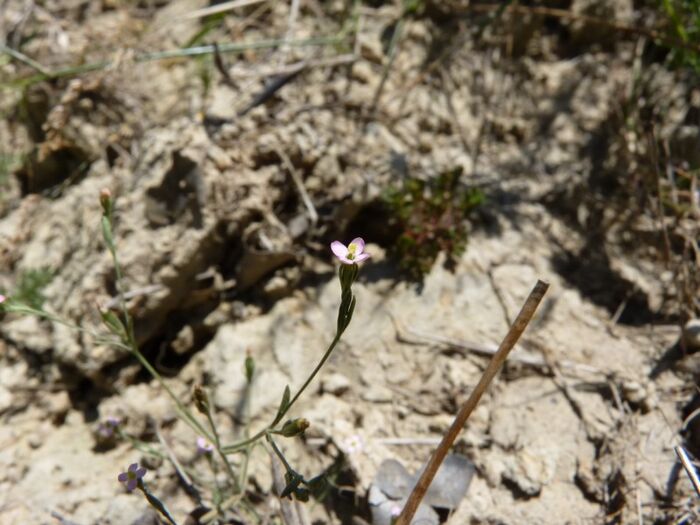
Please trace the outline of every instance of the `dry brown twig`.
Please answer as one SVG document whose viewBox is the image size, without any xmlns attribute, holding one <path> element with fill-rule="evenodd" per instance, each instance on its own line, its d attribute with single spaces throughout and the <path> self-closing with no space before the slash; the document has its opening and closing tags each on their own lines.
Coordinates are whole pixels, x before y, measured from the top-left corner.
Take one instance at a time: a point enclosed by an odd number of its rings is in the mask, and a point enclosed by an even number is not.
<svg viewBox="0 0 700 525">
<path fill-rule="evenodd" d="M 317 224 L 319 217 L 315 207 L 305 187 L 304 182 L 292 163 L 288 156 L 281 148 L 275 146 L 275 151 L 282 161 L 296 187 L 302 201 L 307 210 L 312 226 Z"/>
<path fill-rule="evenodd" d="M 469 417 L 478 404 L 482 396 L 502 366 L 511 351 L 529 323 L 549 287 L 544 281 L 538 280 L 501 344 L 489 363 L 481 378 L 468 399 L 458 412 L 453 423 L 444 436 L 439 446 L 434 452 L 414 488 L 397 520 L 395 525 L 409 525 L 417 509 L 442 463 Z"/>
<path fill-rule="evenodd" d="M 688 456 L 685 450 L 682 446 L 675 446 L 674 449 L 692 484 L 698 496 L 700 496 L 700 480 L 698 477 L 697 470 Z"/>
</svg>

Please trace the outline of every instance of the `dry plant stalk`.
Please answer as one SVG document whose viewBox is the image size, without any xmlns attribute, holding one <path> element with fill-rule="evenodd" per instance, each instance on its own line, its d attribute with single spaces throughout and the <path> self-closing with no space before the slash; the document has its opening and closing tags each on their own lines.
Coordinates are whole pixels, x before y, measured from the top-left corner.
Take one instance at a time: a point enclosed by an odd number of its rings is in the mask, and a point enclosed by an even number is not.
<svg viewBox="0 0 700 525">
<path fill-rule="evenodd" d="M 692 462 L 688 456 L 685 450 L 682 446 L 675 446 L 674 449 L 694 488 L 698 496 L 700 496 L 700 480 L 698 476 L 697 472 Z"/>
<path fill-rule="evenodd" d="M 426 467 L 410 495 L 395 525 L 409 525 L 416 511 L 442 463 L 460 432 L 491 382 L 502 366 L 511 350 L 515 345 L 529 323 L 549 287 L 548 283 L 538 280 L 522 308 L 499 347 L 498 351 L 494 354 L 479 382 L 468 399 L 458 412 L 453 423 L 444 436 L 441 442 L 431 457 Z"/>
</svg>

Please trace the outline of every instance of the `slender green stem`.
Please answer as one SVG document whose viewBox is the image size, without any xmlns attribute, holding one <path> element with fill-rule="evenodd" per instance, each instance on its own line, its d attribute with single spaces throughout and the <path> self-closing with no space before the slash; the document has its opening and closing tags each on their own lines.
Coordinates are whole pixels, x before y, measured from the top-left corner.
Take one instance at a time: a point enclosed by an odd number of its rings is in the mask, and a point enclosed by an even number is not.
<svg viewBox="0 0 700 525">
<path fill-rule="evenodd" d="M 280 418 L 284 417 L 310 384 L 326 362 L 334 350 L 342 335 L 342 331 L 336 334 L 333 340 L 317 365 L 305 382 L 292 398 L 285 409 L 284 409 Z"/>
<path fill-rule="evenodd" d="M 73 324 L 66 321 L 55 315 L 43 310 L 35 309 L 27 305 L 14 303 L 7 304 L 6 311 L 8 312 L 31 315 L 41 318 L 46 319 L 69 328 L 76 331 L 87 334 L 94 338 L 97 342 L 106 344 L 129 351 L 131 348 L 115 339 L 109 339 L 79 325 Z"/>
<path fill-rule="evenodd" d="M 222 447 L 224 453 L 234 453 L 257 441 L 265 435 L 270 440 L 270 433 L 289 411 L 307 388 L 327 361 L 340 340 L 351 319 L 354 310 L 355 300 L 351 290 L 352 282 L 356 279 L 358 268 L 354 264 L 351 269 L 341 266 L 340 275 L 342 294 L 342 298 L 339 310 L 338 325 L 336 333 L 332 341 L 319 362 L 303 384 L 287 404 L 282 407 L 272 423 L 256 434 L 234 444 Z"/>
<path fill-rule="evenodd" d="M 245 392 L 245 396 L 242 417 L 244 421 L 244 435 L 247 439 L 250 435 L 251 409 L 251 392 L 252 382 L 254 378 L 254 374 L 251 374 Z M 254 444 L 250 444 L 245 447 L 244 453 L 244 457 L 241 468 L 239 483 L 241 487 L 245 487 L 247 484 L 247 478 L 251 452 L 255 446 Z"/>
<path fill-rule="evenodd" d="M 115 244 L 112 237 L 112 218 L 104 215 L 103 219 L 109 228 L 109 238 L 105 239 L 112 257 L 115 273 L 117 291 L 124 321 L 126 325 L 127 339 L 127 344 L 131 352 L 149 373 L 156 380 L 172 399 L 184 421 L 194 430 L 206 438 L 211 442 L 215 441 L 213 437 L 199 422 L 168 386 L 162 377 L 139 350 L 134 333 L 133 320 L 128 310 L 124 293 L 121 267 L 119 261 Z"/>
<path fill-rule="evenodd" d="M 239 493 L 241 490 L 238 480 L 228 459 L 224 452 L 222 451 L 220 437 L 209 406 L 207 405 L 206 415 L 213 432 L 214 443 L 217 453 L 221 458 L 224 463 L 227 473 L 231 480 L 233 486 L 234 492 Z"/>
<path fill-rule="evenodd" d="M 388 55 L 389 53 L 389 59 L 384 67 L 380 81 L 373 97 L 370 109 L 370 115 L 374 115 L 377 109 L 385 85 L 388 79 L 389 74 L 398 53 L 398 48 L 402 38 L 403 34 L 404 21 L 406 14 L 404 13 L 395 25 L 392 37 L 390 41 Z"/>
<path fill-rule="evenodd" d="M 163 459 L 167 459 L 166 455 L 158 451 L 144 442 L 130 435 L 123 431 L 119 428 L 117 428 L 117 433 L 119 437 L 127 441 L 136 449 L 147 454 Z"/>
<path fill-rule="evenodd" d="M 342 336 L 342 332 L 338 332 L 335 336 L 328 348 L 319 362 L 305 382 L 290 401 L 287 406 L 276 419 L 277 421 L 260 431 L 256 434 L 237 443 L 222 447 L 223 452 L 228 454 L 236 452 L 257 441 L 264 436 L 273 428 L 275 423 L 283 418 L 313 380 L 330 356 Z"/>
<path fill-rule="evenodd" d="M 194 431 L 199 433 L 211 442 L 214 441 L 213 437 L 196 419 L 177 397 L 160 375 L 140 352 L 136 349 L 132 348 L 132 352 L 137 359 L 146 370 L 155 378 L 168 394 L 176 405 L 178 411 L 183 418 L 183 419 Z"/>
<path fill-rule="evenodd" d="M 256 442 L 266 434 L 270 427 L 266 427 L 251 437 L 245 439 L 234 444 L 222 447 L 223 452 L 228 454 L 237 452 Z"/>
<path fill-rule="evenodd" d="M 17 50 L 11 48 L 7 46 L 0 44 L 0 53 L 6 54 L 15 59 L 28 65 L 37 71 L 42 75 L 51 75 L 51 72 L 39 63 L 26 55 Z"/>
<path fill-rule="evenodd" d="M 324 36 L 298 40 L 286 41 L 281 39 L 265 40 L 250 42 L 235 42 L 218 44 L 218 53 L 234 53 L 252 49 L 264 49 L 277 47 L 283 44 L 296 47 L 334 45 L 342 42 L 344 38 L 340 36 Z M 30 85 L 47 79 L 51 79 L 74 76 L 94 71 L 107 69 L 115 64 L 116 60 L 107 60 L 63 68 L 52 71 L 47 71 L 19 80 L 22 85 Z M 209 45 L 208 45 L 139 54 L 135 56 L 133 60 L 138 63 L 213 54 L 217 52 L 216 46 Z M 0 48 L 0 52 L 3 52 L 19 60 L 19 57 L 12 54 L 5 49 Z"/>
<path fill-rule="evenodd" d="M 282 453 L 277 446 L 275 442 L 270 433 L 267 433 L 266 436 L 267 441 L 271 444 L 273 450 L 283 464 L 287 472 L 295 472 L 291 467 Z"/>
<path fill-rule="evenodd" d="M 222 514 L 221 504 L 223 499 L 221 491 L 217 477 L 218 477 L 218 470 L 216 466 L 216 463 L 209 453 L 207 456 L 207 460 L 212 471 L 213 478 L 214 482 L 214 489 L 213 502 L 215 507 L 218 514 Z"/>
<path fill-rule="evenodd" d="M 241 467 L 239 482 L 240 486 L 245 487 L 247 483 L 247 479 L 248 471 L 250 460 L 250 455 L 254 447 L 254 444 L 245 447 L 244 456 Z"/>
</svg>

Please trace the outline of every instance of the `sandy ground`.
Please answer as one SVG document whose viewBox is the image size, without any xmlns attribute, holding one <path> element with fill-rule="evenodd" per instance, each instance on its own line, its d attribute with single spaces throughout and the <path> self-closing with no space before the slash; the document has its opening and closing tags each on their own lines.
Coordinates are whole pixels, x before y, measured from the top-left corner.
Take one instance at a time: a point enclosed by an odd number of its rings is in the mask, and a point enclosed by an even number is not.
<svg viewBox="0 0 700 525">
<path fill-rule="evenodd" d="M 305 438 L 283 441 L 289 460 L 308 477 L 342 461 L 335 488 L 326 501 L 303 505 L 300 523 L 364 524 L 373 520 L 367 497 L 383 460 L 398 460 L 411 472 L 418 471 L 468 395 L 537 278 L 552 285 L 541 310 L 460 436 L 454 449 L 476 467 L 466 497 L 429 519 L 456 524 L 691 523 L 700 516 L 690 482 L 676 460 L 674 445 L 700 446 L 700 430 L 693 418 L 698 362 L 682 344 L 679 281 L 659 254 L 660 234 L 655 222 L 631 204 L 650 154 L 640 115 L 650 111 L 657 140 L 669 146 L 669 163 L 691 163 L 683 144 L 700 140 L 700 98 L 687 72 L 670 70 L 643 54 L 648 41 L 603 27 L 533 15 L 491 20 L 454 2 L 428 2 L 424 15 L 400 19 L 401 10 L 390 2 L 371 2 L 357 10 L 337 2 L 268 2 L 228 11 L 202 36 L 207 20 L 189 15 L 208 5 L 197 0 L 0 2 L 4 41 L 51 69 L 108 60 L 99 70 L 1 91 L 0 151 L 8 160 L 0 201 L 0 289 L 10 295 L 27 271 L 49 269 L 43 308 L 91 330 L 101 330 L 97 308 L 115 304 L 113 265 L 100 235 L 99 189 L 110 188 L 116 199 L 115 232 L 139 343 L 173 390 L 189 404 L 194 384 L 207 386 L 226 442 L 242 434 L 241 404 L 249 398 L 252 430 L 261 429 L 275 412 L 285 385 L 300 386 L 332 338 L 340 296 L 328 242 L 363 236 L 372 255 L 356 283 L 357 309 L 348 333 L 294 414 L 312 422 Z M 128 354 L 54 322 L 0 313 L 0 523 L 127 524 L 158 523 L 143 500 L 119 486 L 116 475 L 134 461 L 149 467 L 148 484 L 168 505 L 178 522 L 212 501 L 189 495 L 168 454 L 197 482 L 210 487 L 214 479 L 167 395 Z M 393 239 L 379 205 L 384 189 L 409 175 L 428 180 L 458 167 L 463 185 L 481 188 L 487 199 L 473 219 L 467 249 L 448 270 L 442 253 L 419 286 L 402 278 L 391 250 Z M 256 515 L 232 513 L 220 523 L 282 523 L 267 449 L 252 451 L 248 496 Z M 146 54 L 190 45 L 280 39 L 305 43 L 187 58 L 156 59 Z M 123 440 L 106 445 L 98 439 L 99 424 L 111 415 L 121 418 L 124 431 L 167 455 L 157 458 Z M 632 2 L 572 2 L 570 12 L 596 14 L 632 23 Z M 33 74 L 22 61 L 0 63 L 2 82 Z M 283 86 L 260 104 L 267 80 L 304 66 Z M 258 368 L 249 392 L 243 373 L 245 355 L 253 355 Z M 319 35 L 346 39 L 322 45 L 305 45 Z M 697 221 L 682 226 L 697 232 Z"/>
</svg>

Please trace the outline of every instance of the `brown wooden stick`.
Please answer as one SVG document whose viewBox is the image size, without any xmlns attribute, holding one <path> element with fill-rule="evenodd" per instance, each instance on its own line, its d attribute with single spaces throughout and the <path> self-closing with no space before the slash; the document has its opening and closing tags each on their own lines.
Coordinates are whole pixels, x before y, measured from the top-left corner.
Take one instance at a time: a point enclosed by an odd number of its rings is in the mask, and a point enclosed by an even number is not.
<svg viewBox="0 0 700 525">
<path fill-rule="evenodd" d="M 685 450 L 682 446 L 675 446 L 674 449 L 681 463 L 689 477 L 692 484 L 695 489 L 699 497 L 700 495 L 700 480 L 698 476 L 697 472 L 692 462 L 688 456 Z"/>
<path fill-rule="evenodd" d="M 395 525 L 409 525 L 416 511 L 439 468 L 460 432 L 491 382 L 502 366 L 511 350 L 518 340 L 529 323 L 548 288 L 549 284 L 539 280 L 536 284 L 502 342 L 498 350 L 493 356 L 482 376 L 469 398 L 461 408 L 454 421 L 430 459 L 426 467 L 409 497 Z"/>
</svg>

